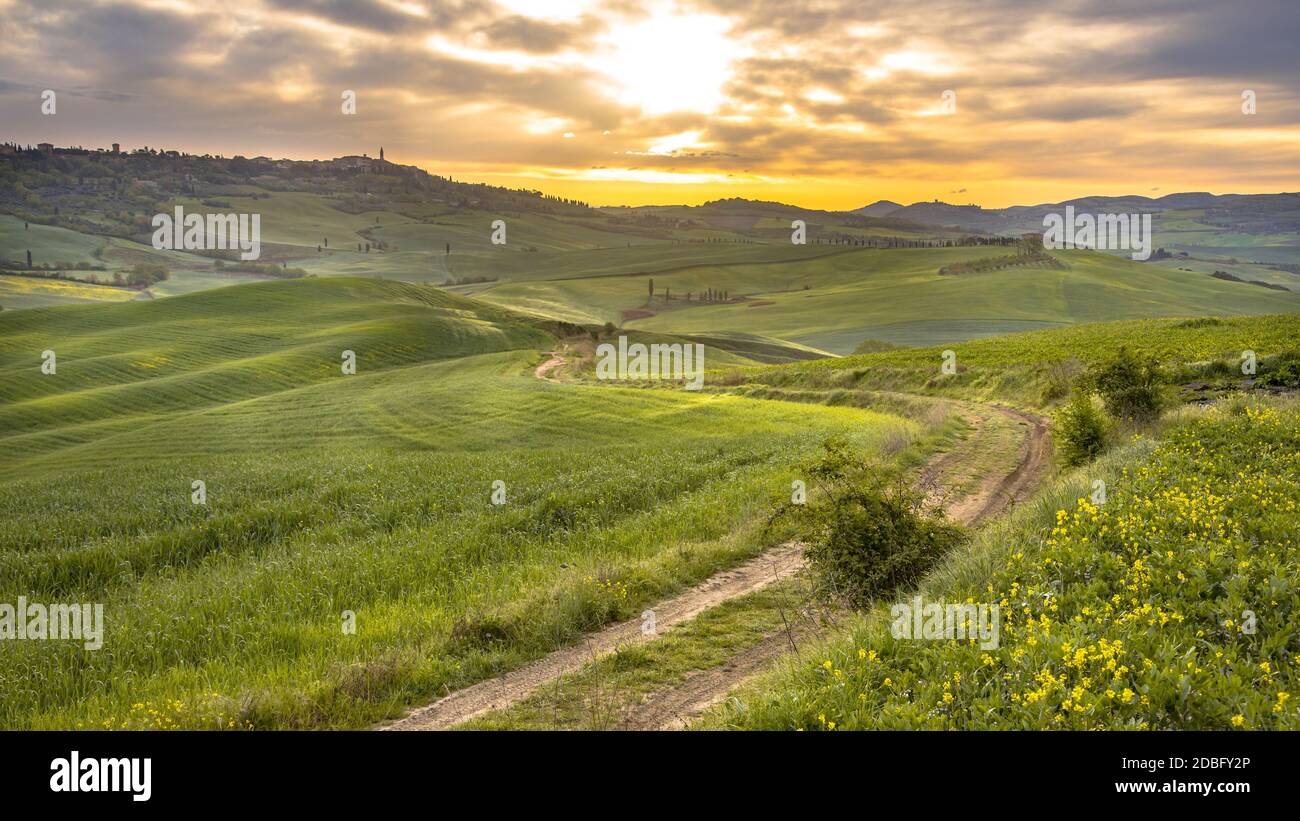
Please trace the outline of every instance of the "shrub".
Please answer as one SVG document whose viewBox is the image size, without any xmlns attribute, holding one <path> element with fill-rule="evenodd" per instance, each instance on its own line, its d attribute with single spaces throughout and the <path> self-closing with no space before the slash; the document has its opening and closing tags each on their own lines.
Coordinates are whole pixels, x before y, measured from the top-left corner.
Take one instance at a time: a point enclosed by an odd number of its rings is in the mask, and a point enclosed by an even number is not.
<svg viewBox="0 0 1300 821">
<path fill-rule="evenodd" d="M 804 505 L 786 504 L 773 515 L 773 520 L 792 515 L 807 546 L 804 552 L 822 593 L 858 608 L 868 607 L 873 599 L 915 585 L 931 565 L 965 539 L 963 529 L 924 507 L 923 497 L 893 472 L 854 457 L 842 442 L 826 442 L 824 455 L 808 469 L 814 485 L 809 499 Z"/>
<path fill-rule="evenodd" d="M 1083 389 L 1100 394 L 1109 413 L 1116 418 L 1145 422 L 1158 418 L 1163 404 L 1162 393 L 1164 374 L 1157 360 L 1152 357 L 1141 357 L 1122 345 L 1111 358 L 1094 363 L 1084 372 L 1080 385 Z"/>
<path fill-rule="evenodd" d="M 1287 351 L 1264 362 L 1259 362 L 1262 366 L 1260 376 L 1256 381 L 1256 385 L 1263 387 L 1300 387 L 1300 351 Z"/>
<path fill-rule="evenodd" d="M 1090 395 L 1080 390 L 1073 394 L 1070 402 L 1057 412 L 1053 421 L 1053 433 L 1060 445 L 1062 456 L 1066 464 L 1072 467 L 1088 463 L 1098 456 L 1104 450 L 1107 433 L 1107 422 L 1102 413 L 1095 405 Z"/>
</svg>

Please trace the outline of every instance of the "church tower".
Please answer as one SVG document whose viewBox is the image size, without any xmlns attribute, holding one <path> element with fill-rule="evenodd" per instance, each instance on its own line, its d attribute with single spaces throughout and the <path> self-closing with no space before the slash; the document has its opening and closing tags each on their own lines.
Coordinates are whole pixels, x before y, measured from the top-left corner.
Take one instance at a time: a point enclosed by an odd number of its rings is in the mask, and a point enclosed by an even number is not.
<svg viewBox="0 0 1300 821">
<path fill-rule="evenodd" d="M 382 146 L 381 147 L 379 157 L 380 161 L 383 162 L 384 160 L 384 150 Z"/>
</svg>

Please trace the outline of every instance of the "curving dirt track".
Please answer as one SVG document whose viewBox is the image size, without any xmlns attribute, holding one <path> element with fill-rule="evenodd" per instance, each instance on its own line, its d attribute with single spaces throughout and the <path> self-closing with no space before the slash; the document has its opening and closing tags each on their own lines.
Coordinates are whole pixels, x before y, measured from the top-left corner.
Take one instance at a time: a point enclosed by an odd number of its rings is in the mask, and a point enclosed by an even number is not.
<svg viewBox="0 0 1300 821">
<path fill-rule="evenodd" d="M 550 357 L 548 360 L 538 365 L 534 373 L 536 378 L 554 382 L 558 382 L 558 379 L 549 373 L 565 363 L 565 359 L 556 352 L 547 352 Z"/>
<path fill-rule="evenodd" d="M 1028 495 L 1038 484 L 1046 474 L 1051 446 L 1047 420 L 1042 417 L 999 405 L 989 405 L 992 409 L 1024 425 L 1027 429 L 1022 440 L 1015 469 L 1005 476 L 989 476 L 981 485 L 977 492 L 949 506 L 947 515 L 964 524 L 974 525 L 999 514 L 1012 504 Z"/>
<path fill-rule="evenodd" d="M 587 636 L 580 644 L 553 652 L 527 666 L 461 689 L 380 729 L 391 730 L 443 730 L 493 710 L 504 708 L 527 697 L 544 685 L 621 646 L 643 642 L 727 600 L 752 593 L 799 571 L 804 565 L 801 544 L 790 541 L 728 570 L 723 571 L 681 594 L 650 606 L 656 617 L 657 634 L 643 635 L 641 618 L 630 619 Z M 788 650 L 793 636 L 782 630 L 730 659 L 725 665 L 695 674 L 676 688 L 652 694 L 625 717 L 621 726 L 627 729 L 673 729 L 683 727 Z M 1023 424 L 1025 429 L 1015 469 L 1004 476 L 992 476 L 983 481 L 975 492 L 948 507 L 950 517 L 972 526 L 1005 510 L 1010 505 L 1028 494 L 1046 472 L 1050 443 L 1046 419 L 999 405 L 987 406 Z M 934 484 L 954 457 L 951 453 L 938 456 L 921 474 Z M 552 380 L 548 373 L 565 361 L 553 352 L 550 359 L 536 368 L 537 378 Z M 815 634 L 816 626 L 807 621 L 791 628 L 794 639 Z"/>
<path fill-rule="evenodd" d="M 653 639 L 656 634 L 642 635 L 642 619 L 634 618 L 611 626 L 586 637 L 581 644 L 556 651 L 529 665 L 457 691 L 430 705 L 419 709 L 384 729 L 401 730 L 444 729 L 491 710 L 507 706 L 526 697 L 538 688 L 560 676 L 578 669 L 594 658 L 620 647 Z M 648 607 L 655 612 L 656 633 L 689 620 L 704 611 L 732 598 L 756 591 L 799 570 L 803 565 L 801 543 L 786 543 L 728 570 L 717 573 L 684 593 Z"/>
<path fill-rule="evenodd" d="M 792 636 L 783 631 L 768 636 L 757 644 L 732 657 L 724 665 L 694 674 L 677 687 L 651 694 L 624 717 L 621 728 L 635 730 L 662 730 L 683 729 L 710 708 L 716 705 L 748 680 L 764 670 L 769 663 L 789 652 Z M 1026 430 L 1022 440 L 1015 469 L 1006 475 L 988 477 L 974 493 L 948 507 L 947 514 L 963 524 L 974 525 L 993 517 L 1030 493 L 1047 472 L 1050 449 L 1050 437 L 1046 420 L 1041 417 L 1001 406 L 991 405 L 994 410 L 1023 424 Z M 937 457 L 922 472 L 934 487 L 946 466 L 955 459 L 951 452 Z M 806 619 L 790 629 L 794 642 L 815 635 L 818 628 Z"/>
</svg>

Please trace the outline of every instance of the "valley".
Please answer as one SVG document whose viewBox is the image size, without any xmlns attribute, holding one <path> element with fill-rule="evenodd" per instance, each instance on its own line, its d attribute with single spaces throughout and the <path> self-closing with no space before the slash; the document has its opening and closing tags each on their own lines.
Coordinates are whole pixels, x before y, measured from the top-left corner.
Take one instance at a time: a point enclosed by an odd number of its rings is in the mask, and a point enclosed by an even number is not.
<svg viewBox="0 0 1300 821">
<path fill-rule="evenodd" d="M 79 185 L 75 166 L 0 220 L 0 599 L 103 602 L 104 646 L 89 655 L 64 642 L 12 642 L 0 667 L 0 725 L 28 729 L 508 729 L 1145 727 L 1295 727 L 1295 709 L 1273 703 L 1296 679 L 1287 641 L 1226 632 L 1218 615 L 1264 596 L 1288 603 L 1296 559 L 1294 467 L 1300 296 L 1290 269 L 1289 195 L 1259 195 L 1270 222 L 1233 198 L 1198 214 L 1182 199 L 1155 213 L 1156 244 L 1174 252 L 1146 263 L 1095 250 L 1047 250 L 1018 234 L 1029 217 L 922 222 L 936 208 L 871 209 L 868 215 L 731 199 L 690 207 L 606 208 L 458 182 L 387 162 L 370 173 L 257 165 L 259 186 L 229 181 L 236 162 L 126 155 L 110 160 L 154 186 Z M 834 494 L 814 485 L 837 447 L 918 493 L 909 511 L 954 539 L 864 606 L 827 598 L 817 552 L 831 531 L 776 517 L 793 503 L 820 510 Z M 1062 411 L 1119 350 L 1135 351 L 1158 375 L 1161 414 L 1142 422 L 1109 416 L 1089 462 L 1070 464 L 1061 450 Z M 889 639 L 888 603 L 912 588 L 938 598 L 1002 601 L 1008 638 L 996 653 Z M 157 213 L 258 213 L 261 256 L 246 267 L 234 251 L 154 248 L 146 216 Z M 645 379 L 637 368 L 602 367 L 602 351 L 702 352 L 699 380 Z M 1126 669 L 1101 689 L 1040 649 L 1065 643 Z M 1153 496 L 1196 515 L 1194 527 L 1142 503 Z M 1146 668 L 1102 642 L 1128 642 L 1161 665 Z M 1179 700 L 1186 657 L 1204 696 Z M 1089 502 L 1096 480 L 1111 488 L 1107 509 Z M 806 221 L 807 244 L 790 243 L 792 220 Z M 54 154 L 41 174 L 78 157 Z M 1162 645 L 1162 627 L 1186 643 Z"/>
</svg>

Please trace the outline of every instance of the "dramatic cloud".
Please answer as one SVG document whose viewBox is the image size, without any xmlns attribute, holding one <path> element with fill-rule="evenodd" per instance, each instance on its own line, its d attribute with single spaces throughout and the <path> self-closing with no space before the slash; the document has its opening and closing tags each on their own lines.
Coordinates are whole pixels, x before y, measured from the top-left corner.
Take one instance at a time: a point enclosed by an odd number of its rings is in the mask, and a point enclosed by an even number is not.
<svg viewBox="0 0 1300 821">
<path fill-rule="evenodd" d="M 461 178 L 535 187 L 600 203 L 695 202 L 724 195 L 782 199 L 819 207 L 855 207 L 875 199 L 978 198 L 986 206 L 1146 190 L 1278 191 L 1300 189 L 1299 19 L 1290 0 L 1043 2 L 886 0 L 251 0 L 232 5 L 190 0 L 0 0 L 0 141 L 148 145 L 197 152 L 313 158 L 386 149 L 387 156 Z M 60 93 L 57 116 L 40 115 L 40 91 Z M 340 112 L 343 90 L 357 93 L 356 116 Z M 1255 92 L 1257 114 L 1242 114 L 1244 91 Z"/>
</svg>

